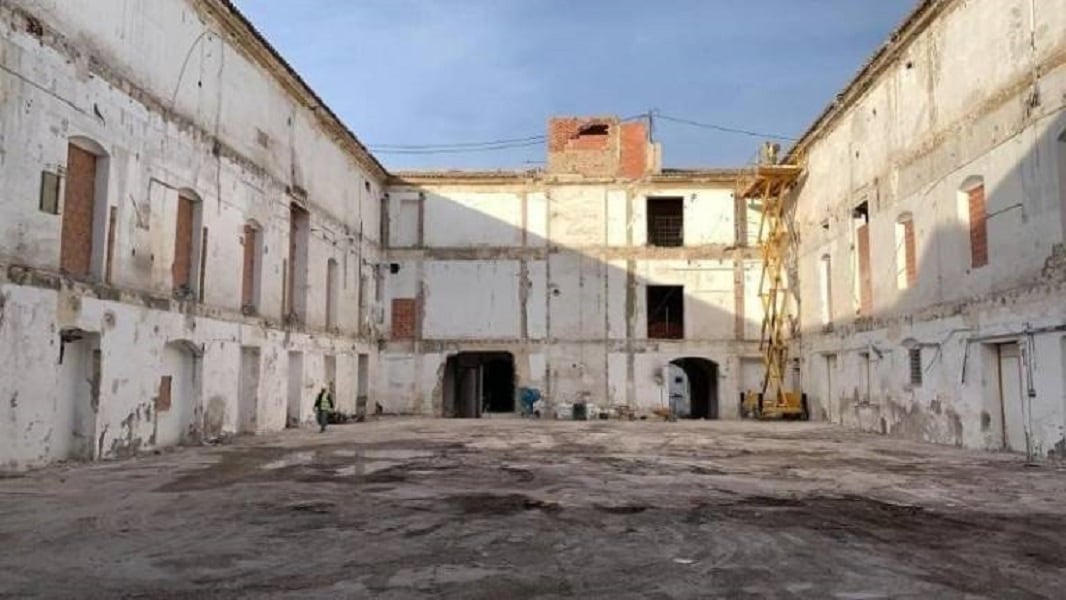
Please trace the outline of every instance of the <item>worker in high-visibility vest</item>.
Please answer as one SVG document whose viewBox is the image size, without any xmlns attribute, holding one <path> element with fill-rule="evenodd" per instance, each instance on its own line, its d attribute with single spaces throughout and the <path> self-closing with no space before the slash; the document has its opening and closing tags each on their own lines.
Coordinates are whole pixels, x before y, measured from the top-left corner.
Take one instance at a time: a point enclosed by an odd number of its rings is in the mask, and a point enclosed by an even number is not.
<svg viewBox="0 0 1066 600">
<path fill-rule="evenodd" d="M 334 408 L 332 388 L 334 383 L 331 381 L 328 386 L 321 388 L 315 402 L 314 408 L 316 412 L 317 421 L 320 426 L 320 433 L 325 432 L 328 423 L 329 417 Z"/>
</svg>

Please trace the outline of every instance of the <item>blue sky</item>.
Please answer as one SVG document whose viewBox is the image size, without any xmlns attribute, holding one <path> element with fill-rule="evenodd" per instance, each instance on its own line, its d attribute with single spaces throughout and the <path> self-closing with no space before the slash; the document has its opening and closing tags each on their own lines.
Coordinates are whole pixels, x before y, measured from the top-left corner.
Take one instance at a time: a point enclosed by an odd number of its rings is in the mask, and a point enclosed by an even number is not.
<svg viewBox="0 0 1066 600">
<path fill-rule="evenodd" d="M 795 137 L 801 134 L 915 4 L 915 0 L 356 0 L 238 0 L 236 4 L 365 144 L 445 144 L 516 138 L 545 134 L 547 117 L 558 114 L 631 116 L 656 108 L 665 115 L 724 126 Z M 665 167 L 738 166 L 753 157 L 760 139 L 657 120 L 656 140 L 663 143 Z M 389 169 L 533 167 L 545 159 L 543 145 L 496 151 L 426 155 L 374 153 Z"/>
</svg>

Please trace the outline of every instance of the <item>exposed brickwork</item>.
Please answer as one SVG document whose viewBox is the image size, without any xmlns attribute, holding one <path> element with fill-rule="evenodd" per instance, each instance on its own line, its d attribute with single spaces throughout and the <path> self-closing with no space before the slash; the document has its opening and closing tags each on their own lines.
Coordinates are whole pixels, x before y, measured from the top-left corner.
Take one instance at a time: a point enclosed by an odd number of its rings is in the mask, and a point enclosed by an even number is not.
<svg viewBox="0 0 1066 600">
<path fill-rule="evenodd" d="M 988 264 L 987 216 L 986 207 L 985 189 L 982 184 L 968 191 L 969 201 L 969 230 L 971 253 L 971 268 L 978 268 Z"/>
<path fill-rule="evenodd" d="M 646 127 L 643 122 L 630 122 L 621 124 L 621 153 L 620 176 L 631 179 L 637 179 L 645 175 L 648 169 L 648 137 Z"/>
<path fill-rule="evenodd" d="M 616 117 L 592 118 L 559 117 L 550 120 L 548 138 L 548 171 L 552 173 L 581 175 L 591 177 L 623 177 L 637 180 L 648 172 L 648 143 L 646 125 L 641 122 L 621 123 Z"/>
<path fill-rule="evenodd" d="M 857 243 L 859 276 L 860 314 L 869 316 L 872 312 L 872 288 L 871 265 L 869 234 L 869 224 L 862 224 L 857 231 Z"/>
<path fill-rule="evenodd" d="M 413 339 L 415 336 L 416 324 L 416 300 L 412 298 L 396 298 L 392 300 L 392 316 L 391 331 L 392 339 L 396 340 Z"/>
<path fill-rule="evenodd" d="M 194 201 L 183 195 L 178 198 L 174 261 L 172 265 L 172 275 L 173 287 L 177 289 L 191 286 L 191 268 L 193 256 L 193 223 Z"/>
<path fill-rule="evenodd" d="M 166 375 L 161 377 L 157 395 L 155 401 L 155 408 L 157 412 L 164 412 L 170 410 L 172 402 L 172 376 Z"/>
<path fill-rule="evenodd" d="M 68 146 L 67 167 L 67 185 L 64 198 L 62 221 L 60 256 L 60 269 L 73 276 L 89 276 L 91 269 L 91 260 L 93 244 L 93 226 L 95 187 L 96 156 L 72 144 Z"/>
<path fill-rule="evenodd" d="M 548 148 L 549 155 L 560 152 L 565 150 L 569 141 L 576 136 L 580 128 L 581 120 L 576 118 L 552 118 L 549 122 Z"/>
</svg>

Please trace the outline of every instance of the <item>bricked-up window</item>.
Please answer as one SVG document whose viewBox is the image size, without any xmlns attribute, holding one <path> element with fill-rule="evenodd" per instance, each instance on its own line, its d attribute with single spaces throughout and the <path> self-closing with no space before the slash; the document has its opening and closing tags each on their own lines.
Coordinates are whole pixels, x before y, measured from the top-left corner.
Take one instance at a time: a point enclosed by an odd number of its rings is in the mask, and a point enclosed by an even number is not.
<svg viewBox="0 0 1066 600">
<path fill-rule="evenodd" d="M 392 318 L 391 331 L 392 339 L 397 340 L 413 339 L 415 337 L 416 323 L 416 300 L 412 298 L 396 298 L 392 300 Z"/>
<path fill-rule="evenodd" d="M 649 197 L 647 201 L 647 235 L 648 245 L 660 247 L 679 247 L 683 245 L 683 199 L 678 197 L 663 198 Z"/>
<path fill-rule="evenodd" d="M 664 286 L 648 285 L 646 293 L 648 339 L 684 339 L 684 295 L 683 286 Z"/>
<path fill-rule="evenodd" d="M 871 253 L 869 230 L 869 214 L 867 201 L 863 201 L 853 209 L 852 217 L 855 230 L 855 258 L 854 265 L 856 269 L 856 275 L 854 279 L 856 286 L 856 294 L 858 301 L 858 313 L 865 316 L 871 314 L 873 301 L 872 296 Z"/>
<path fill-rule="evenodd" d="M 60 269 L 69 275 L 76 277 L 100 276 L 103 259 L 107 213 L 104 175 L 106 171 L 106 157 L 99 153 L 86 149 L 83 144 L 69 143 L 67 157 L 67 179 L 62 211 L 60 250 Z"/>
<path fill-rule="evenodd" d="M 258 308 L 260 290 L 262 234 L 261 228 L 253 221 L 244 226 L 242 239 L 243 249 L 242 290 L 241 304 L 243 312 L 254 313 Z"/>
<path fill-rule="evenodd" d="M 961 212 L 967 224 L 971 259 L 970 264 L 971 268 L 979 268 L 987 265 L 989 260 L 988 246 L 986 198 L 984 180 L 980 177 L 969 177 L 964 183 L 961 189 L 961 194 L 964 200 Z"/>
<path fill-rule="evenodd" d="M 912 213 L 904 213 L 899 216 L 895 225 L 896 271 L 896 281 L 898 289 L 907 289 L 913 287 L 917 281 L 917 266 L 915 234 Z"/>
<path fill-rule="evenodd" d="M 922 353 L 920 347 L 910 348 L 908 352 L 909 374 L 910 386 L 921 386 L 923 373 L 922 364 Z"/>
<path fill-rule="evenodd" d="M 172 266 L 172 282 L 173 288 L 176 293 L 192 296 L 195 292 L 199 282 L 197 275 L 200 265 L 199 255 L 200 245 L 197 234 L 200 230 L 202 217 L 201 210 L 201 201 L 190 192 L 180 192 L 178 198 L 175 232 L 174 259 Z"/>
</svg>

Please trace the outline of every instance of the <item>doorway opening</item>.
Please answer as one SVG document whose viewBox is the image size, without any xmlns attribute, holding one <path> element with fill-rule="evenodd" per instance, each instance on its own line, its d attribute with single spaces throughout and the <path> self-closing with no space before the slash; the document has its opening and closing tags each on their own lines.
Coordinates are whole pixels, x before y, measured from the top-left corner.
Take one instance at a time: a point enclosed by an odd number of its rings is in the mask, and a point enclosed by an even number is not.
<svg viewBox="0 0 1066 600">
<path fill-rule="evenodd" d="M 479 418 L 485 413 L 514 413 L 516 409 L 515 396 L 515 370 L 513 354 L 506 352 L 464 352 L 448 357 L 443 378 L 443 416 L 461 418 Z"/>
<path fill-rule="evenodd" d="M 683 400 L 678 404 L 682 409 L 678 415 L 694 419 L 719 419 L 718 372 L 718 365 L 710 360 L 698 357 L 685 357 L 673 360 L 670 364 L 680 369 L 684 373 L 683 382 L 677 382 L 675 377 L 670 382 L 672 387 L 677 387 L 676 393 L 673 388 L 670 394 L 680 394 Z"/>
<path fill-rule="evenodd" d="M 1015 342 L 995 344 L 997 375 L 997 385 L 1002 448 L 1006 450 L 1026 451 L 1026 435 L 1024 401 L 1026 397 L 1025 390 L 1025 382 L 1022 370 L 1022 354 L 1020 345 Z"/>
<path fill-rule="evenodd" d="M 260 361 L 260 348 L 253 346 L 241 346 L 240 374 L 238 394 L 237 417 L 237 427 L 238 433 L 257 433 L 258 416 Z"/>
<path fill-rule="evenodd" d="M 366 417 L 369 392 L 369 355 L 360 353 L 357 359 L 357 379 L 356 416 L 361 420 Z"/>
<path fill-rule="evenodd" d="M 60 401 L 57 405 L 57 431 L 64 432 L 53 441 L 53 455 L 60 459 L 91 460 L 99 457 L 99 449 L 96 445 L 96 425 L 100 396 L 100 387 L 102 363 L 99 334 L 87 332 L 79 329 L 65 329 L 60 332 L 60 346 L 58 372 Z"/>
<path fill-rule="evenodd" d="M 197 440 L 199 436 L 200 392 L 200 353 L 198 348 L 189 341 L 178 340 L 166 344 L 163 353 L 163 363 L 155 403 L 154 417 L 156 421 L 156 444 L 160 446 L 169 446 Z"/>
</svg>

